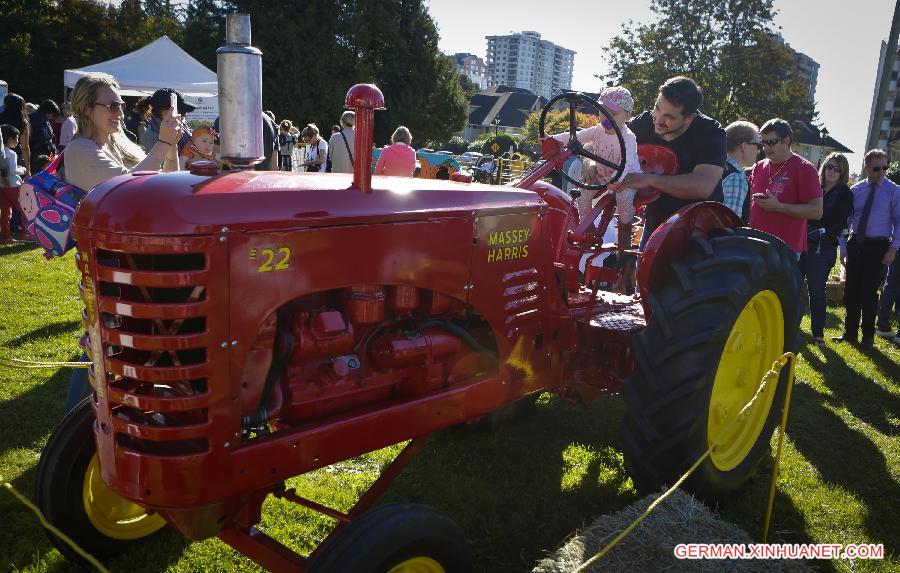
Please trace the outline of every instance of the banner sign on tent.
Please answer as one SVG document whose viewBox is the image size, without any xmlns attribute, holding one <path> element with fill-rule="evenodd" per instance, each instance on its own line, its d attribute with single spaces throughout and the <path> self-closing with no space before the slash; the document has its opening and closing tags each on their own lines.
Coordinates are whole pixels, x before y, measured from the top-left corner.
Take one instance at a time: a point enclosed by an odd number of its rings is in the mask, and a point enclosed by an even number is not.
<svg viewBox="0 0 900 573">
<path fill-rule="evenodd" d="M 188 121 L 196 120 L 200 120 L 212 122 L 219 116 L 218 105 L 218 98 L 215 96 L 196 96 L 184 94 L 184 101 L 196 107 L 194 111 L 189 113 L 185 116 Z"/>
</svg>

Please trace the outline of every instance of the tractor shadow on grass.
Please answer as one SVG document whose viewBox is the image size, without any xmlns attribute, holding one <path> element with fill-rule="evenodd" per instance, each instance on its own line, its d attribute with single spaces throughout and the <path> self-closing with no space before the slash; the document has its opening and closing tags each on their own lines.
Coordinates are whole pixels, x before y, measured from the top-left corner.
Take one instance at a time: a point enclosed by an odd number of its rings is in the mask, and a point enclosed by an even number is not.
<svg viewBox="0 0 900 573">
<path fill-rule="evenodd" d="M 22 252 L 39 249 L 40 248 L 37 243 L 25 242 L 19 242 L 17 243 L 0 247 L 0 258 L 9 255 L 17 254 Z"/>
<path fill-rule="evenodd" d="M 624 409 L 619 397 L 602 397 L 588 407 L 572 404 L 546 394 L 530 414 L 502 424 L 495 432 L 467 429 L 453 429 L 436 434 L 388 490 L 382 501 L 415 501 L 429 505 L 451 516 L 470 538 L 477 572 L 531 571 L 538 559 L 554 549 L 576 529 L 600 515 L 619 509 L 639 498 L 624 470 L 616 428 Z"/>
<path fill-rule="evenodd" d="M 588 525 L 599 516 L 619 510 L 640 498 L 624 468 L 617 428 L 625 408 L 619 396 L 606 396 L 587 407 L 571 404 L 554 397 L 538 404 L 533 415 L 502 425 L 496 433 L 453 431 L 439 433 L 408 466 L 386 494 L 383 502 L 405 500 L 426 503 L 451 516 L 470 538 L 477 572 L 530 571 L 538 561 L 564 543 L 577 529 Z M 716 511 L 748 531 L 755 540 L 760 539 L 772 462 L 768 457 L 758 477 L 749 483 L 747 491 Z M 786 542 L 809 542 L 803 517 L 788 497 L 778 493 L 771 539 Z"/>
<path fill-rule="evenodd" d="M 71 320 L 69 321 L 60 321 L 47 324 L 30 332 L 4 342 L 3 346 L 7 348 L 14 349 L 18 348 L 30 342 L 43 339 L 52 338 L 72 332 L 79 333 L 83 323 L 79 320 Z M 72 338 L 74 348 L 77 342 L 77 338 L 74 334 Z"/>
<path fill-rule="evenodd" d="M 62 368 L 55 370 L 33 370 L 29 372 L 44 372 L 45 378 L 40 382 L 32 385 L 28 390 L 0 403 L 0 433 L 3 437 L 0 447 L 0 452 L 6 452 L 21 448 L 40 450 L 51 431 L 62 418 L 64 414 L 63 409 L 71 373 L 70 368 Z M 71 355 L 67 360 L 78 360 L 80 353 Z"/>
<path fill-rule="evenodd" d="M 855 387 L 856 399 L 842 400 L 849 388 L 836 389 L 834 398 L 824 396 L 805 384 L 795 385 L 793 400 L 799 406 L 791 409 L 789 420 L 789 435 L 796 448 L 820 474 L 822 481 L 850 492 L 865 506 L 866 514 L 864 521 L 867 533 L 874 542 L 884 542 L 887 555 L 900 549 L 900 522 L 895 509 L 900 505 L 900 488 L 888 470 L 884 455 L 864 433 L 847 425 L 831 408 L 846 408 L 853 416 L 862 411 L 861 421 L 869 423 L 864 416 L 874 417 L 875 405 L 885 392 L 870 383 L 865 388 Z M 843 384 L 851 384 L 852 378 L 836 377 L 827 383 L 833 390 Z M 853 543 L 865 540 L 848 538 L 828 541 L 832 542 Z M 861 409 L 860 403 L 874 404 Z"/>
</svg>

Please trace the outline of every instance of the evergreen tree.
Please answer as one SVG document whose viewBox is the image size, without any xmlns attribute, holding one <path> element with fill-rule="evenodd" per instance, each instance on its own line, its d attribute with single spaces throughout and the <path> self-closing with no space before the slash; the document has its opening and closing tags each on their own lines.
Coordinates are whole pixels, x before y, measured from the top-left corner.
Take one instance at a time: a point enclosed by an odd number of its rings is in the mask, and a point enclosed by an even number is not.
<svg viewBox="0 0 900 573">
<path fill-rule="evenodd" d="M 217 66 L 216 57 L 216 50 L 224 44 L 225 34 L 225 15 L 228 10 L 224 3 L 216 0 L 189 0 L 185 10 L 183 37 L 181 47 L 197 60 L 210 69 L 215 71 Z"/>
</svg>

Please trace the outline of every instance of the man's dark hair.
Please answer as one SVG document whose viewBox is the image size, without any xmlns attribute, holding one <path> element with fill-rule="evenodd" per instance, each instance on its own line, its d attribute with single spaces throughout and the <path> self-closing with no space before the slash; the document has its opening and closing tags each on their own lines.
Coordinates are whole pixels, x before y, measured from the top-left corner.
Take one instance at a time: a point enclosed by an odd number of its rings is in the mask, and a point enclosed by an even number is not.
<svg viewBox="0 0 900 573">
<path fill-rule="evenodd" d="M 659 94 L 663 96 L 669 102 L 682 108 L 682 112 L 684 116 L 689 116 L 697 112 L 703 101 L 702 91 L 695 81 L 685 76 L 677 76 L 667 80 L 659 88 Z"/>
<path fill-rule="evenodd" d="M 786 120 L 779 118 L 767 120 L 760 129 L 760 134 L 773 131 L 782 139 L 786 137 L 790 137 L 793 143 L 793 132 L 791 126 Z"/>
<path fill-rule="evenodd" d="M 46 99 L 39 104 L 38 111 L 45 115 L 60 115 L 60 109 L 56 103 L 51 99 Z"/>
</svg>

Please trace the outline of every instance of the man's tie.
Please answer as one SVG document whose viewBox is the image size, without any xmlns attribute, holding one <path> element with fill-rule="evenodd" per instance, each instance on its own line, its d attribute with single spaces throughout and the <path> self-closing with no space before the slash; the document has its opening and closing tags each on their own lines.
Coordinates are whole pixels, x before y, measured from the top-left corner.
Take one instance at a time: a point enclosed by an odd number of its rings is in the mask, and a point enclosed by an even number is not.
<svg viewBox="0 0 900 573">
<path fill-rule="evenodd" d="M 869 194 L 866 200 L 861 216 L 858 228 L 855 234 L 861 242 L 866 239 L 866 228 L 870 213 L 872 208 L 877 187 L 877 183 L 869 183 Z"/>
</svg>

